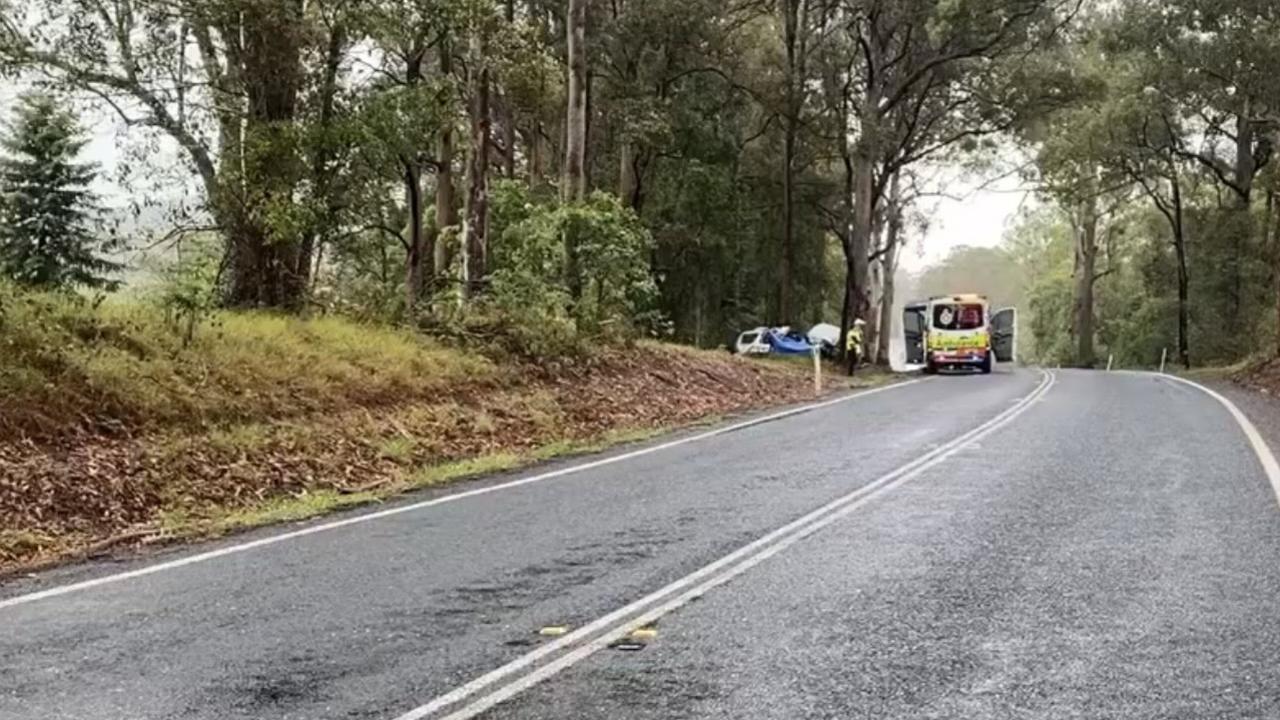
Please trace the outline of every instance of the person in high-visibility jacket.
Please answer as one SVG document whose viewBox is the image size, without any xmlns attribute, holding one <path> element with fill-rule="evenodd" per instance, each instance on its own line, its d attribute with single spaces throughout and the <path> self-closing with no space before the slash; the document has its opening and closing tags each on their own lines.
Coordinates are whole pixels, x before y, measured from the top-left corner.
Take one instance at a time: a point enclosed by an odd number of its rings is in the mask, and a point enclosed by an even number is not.
<svg viewBox="0 0 1280 720">
<path fill-rule="evenodd" d="M 852 327 L 849 329 L 846 338 L 846 357 L 848 365 L 848 375 L 852 376 L 857 366 L 861 362 L 863 354 L 863 328 L 866 322 L 859 318 L 854 320 Z"/>
</svg>

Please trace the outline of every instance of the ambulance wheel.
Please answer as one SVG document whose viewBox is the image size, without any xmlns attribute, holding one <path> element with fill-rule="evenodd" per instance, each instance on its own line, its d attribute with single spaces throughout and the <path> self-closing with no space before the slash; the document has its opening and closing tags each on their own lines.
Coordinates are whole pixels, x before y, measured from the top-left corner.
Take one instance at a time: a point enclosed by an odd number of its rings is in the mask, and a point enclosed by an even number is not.
<svg viewBox="0 0 1280 720">
<path fill-rule="evenodd" d="M 993 363 L 991 355 L 989 353 L 981 363 L 980 368 L 982 374 L 990 374 L 993 370 Z"/>
<path fill-rule="evenodd" d="M 924 374 L 929 375 L 934 375 L 938 373 L 938 368 L 936 364 L 931 361 L 926 361 L 925 365 L 923 369 Z"/>
</svg>

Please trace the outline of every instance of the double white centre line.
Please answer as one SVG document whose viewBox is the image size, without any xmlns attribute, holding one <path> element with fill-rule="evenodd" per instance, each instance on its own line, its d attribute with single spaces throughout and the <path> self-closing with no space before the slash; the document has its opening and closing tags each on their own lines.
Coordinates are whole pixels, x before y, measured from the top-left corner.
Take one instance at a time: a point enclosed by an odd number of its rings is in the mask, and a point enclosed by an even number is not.
<svg viewBox="0 0 1280 720">
<path fill-rule="evenodd" d="M 646 596 L 404 714 L 395 720 L 422 720 L 451 710 L 442 720 L 469 720 L 581 661 L 640 626 L 651 623 L 714 588 L 729 581 L 795 543 L 846 516 L 1011 422 L 1047 393 L 1056 380 L 1052 373 L 1044 372 L 1040 383 L 1031 393 L 995 417 L 964 434 L 864 486 L 833 501 L 698 570 Z"/>
</svg>

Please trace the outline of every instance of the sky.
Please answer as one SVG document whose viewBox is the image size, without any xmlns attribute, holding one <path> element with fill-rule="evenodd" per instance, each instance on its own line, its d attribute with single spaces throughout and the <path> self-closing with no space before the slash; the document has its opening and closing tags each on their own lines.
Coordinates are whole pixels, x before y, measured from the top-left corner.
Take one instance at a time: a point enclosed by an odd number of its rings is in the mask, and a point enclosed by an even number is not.
<svg viewBox="0 0 1280 720">
<path fill-rule="evenodd" d="M 955 172 L 944 168 L 934 176 L 943 178 L 933 184 L 942 186 L 936 196 L 920 198 L 915 209 L 916 216 L 925 223 L 924 228 L 909 226 L 907 242 L 900 257 L 900 267 L 915 274 L 931 265 L 941 262 L 952 249 L 961 246 L 975 246 L 990 247 L 1000 244 L 1006 232 L 1022 210 L 1033 206 L 1036 200 L 1016 175 L 998 175 L 994 178 Z"/>
</svg>

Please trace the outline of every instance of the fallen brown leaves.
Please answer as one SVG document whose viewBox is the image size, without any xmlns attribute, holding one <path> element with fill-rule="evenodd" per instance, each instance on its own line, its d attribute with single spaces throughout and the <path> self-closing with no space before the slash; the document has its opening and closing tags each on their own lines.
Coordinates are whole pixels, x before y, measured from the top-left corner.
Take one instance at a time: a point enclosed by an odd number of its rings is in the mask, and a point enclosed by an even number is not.
<svg viewBox="0 0 1280 720">
<path fill-rule="evenodd" d="M 1257 363 L 1253 363 L 1231 376 L 1234 381 L 1243 385 L 1267 394 L 1280 395 L 1280 359 L 1270 359 Z"/>
<path fill-rule="evenodd" d="M 747 360 L 725 354 L 648 344 L 631 350 L 609 350 L 589 359 L 555 367 L 522 367 L 504 387 L 490 383 L 454 386 L 436 402 L 411 401 L 398 405 L 353 406 L 342 412 L 241 425 L 203 434 L 157 433 L 136 437 L 70 435 L 59 442 L 0 443 L 0 572 L 152 538 L 174 517 L 196 518 L 229 508 L 246 508 L 302 491 L 356 492 L 389 484 L 415 468 L 500 452 L 524 452 L 556 442 L 594 440 L 615 432 L 668 427 L 765 406 L 805 400 L 813 394 L 806 365 Z"/>
</svg>

